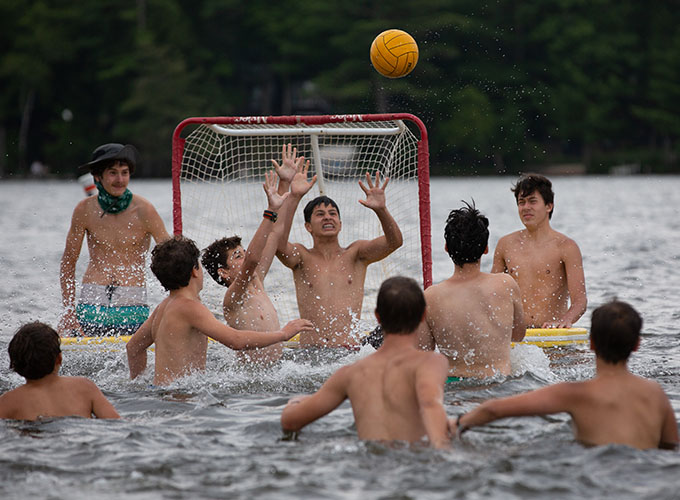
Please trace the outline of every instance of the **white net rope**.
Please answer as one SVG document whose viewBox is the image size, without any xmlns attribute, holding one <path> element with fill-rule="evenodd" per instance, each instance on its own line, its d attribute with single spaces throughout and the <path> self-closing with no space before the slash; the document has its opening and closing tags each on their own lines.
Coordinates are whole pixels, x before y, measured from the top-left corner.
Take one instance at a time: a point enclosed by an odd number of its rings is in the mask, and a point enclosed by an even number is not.
<svg viewBox="0 0 680 500">
<path fill-rule="evenodd" d="M 404 237 L 404 245 L 387 258 L 370 265 L 367 270 L 362 317 L 366 329 L 375 323 L 373 313 L 378 288 L 385 278 L 396 275 L 410 276 L 422 284 L 422 271 L 419 218 L 417 138 L 402 121 L 382 122 L 341 123 L 309 126 L 261 125 L 200 125 L 187 136 L 181 167 L 180 182 L 183 234 L 194 240 L 201 250 L 218 238 L 239 235 L 246 249 L 262 218 L 262 213 L 266 206 L 266 197 L 262 187 L 265 172 L 272 169 L 272 158 L 280 163 L 283 144 L 292 143 L 300 155 L 311 161 L 310 175 L 318 174 L 319 181 L 301 201 L 295 215 L 289 241 L 312 247 L 312 238 L 305 229 L 302 208 L 322 192 L 338 203 L 343 226 L 338 238 L 343 247 L 358 239 L 373 239 L 383 234 L 379 221 L 374 212 L 359 203 L 365 196 L 358 184 L 359 179 L 365 181 L 365 172 L 378 172 L 391 179 L 385 191 L 388 209 L 399 225 Z M 265 287 L 278 312 L 282 324 L 299 316 L 296 302 L 292 272 L 275 259 L 265 281 Z M 226 288 L 216 284 L 206 272 L 202 295 L 204 303 L 220 317 L 222 299 Z"/>
</svg>

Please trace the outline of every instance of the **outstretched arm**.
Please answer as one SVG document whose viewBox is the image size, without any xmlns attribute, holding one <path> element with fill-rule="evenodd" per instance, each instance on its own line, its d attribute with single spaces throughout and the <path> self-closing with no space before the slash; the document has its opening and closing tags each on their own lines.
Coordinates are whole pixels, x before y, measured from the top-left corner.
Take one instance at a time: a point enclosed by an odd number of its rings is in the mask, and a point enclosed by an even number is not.
<svg viewBox="0 0 680 500">
<path fill-rule="evenodd" d="M 348 367 L 345 366 L 332 375 L 315 394 L 307 396 L 297 397 L 292 398 L 284 409 L 281 415 L 281 424 L 283 431 L 290 432 L 297 432 L 307 425 L 329 413 L 340 405 L 347 397 L 347 390 L 346 392 Z"/>
<path fill-rule="evenodd" d="M 461 433 L 465 430 L 507 417 L 520 416 L 544 415 L 569 411 L 569 407 L 571 383 L 561 383 L 518 395 L 504 398 L 488 400 L 469 412 L 463 415 L 458 419 L 449 420 L 449 427 L 452 433 L 456 432 Z"/>
<path fill-rule="evenodd" d="M 221 322 L 202 304 L 192 301 L 187 307 L 183 314 L 192 328 L 232 349 L 239 350 L 244 350 L 267 346 L 290 339 L 299 333 L 313 331 L 313 324 L 308 320 L 298 319 L 290 321 L 281 330 L 268 332 L 241 330 L 235 329 Z"/>
<path fill-rule="evenodd" d="M 366 261 L 370 263 L 378 261 L 386 257 L 393 252 L 403 244 L 403 237 L 397 223 L 387 209 L 385 199 L 385 189 L 389 182 L 389 178 L 385 178 L 384 183 L 380 186 L 380 173 L 376 171 L 374 181 L 371 177 L 369 173 L 366 173 L 366 186 L 359 180 L 359 185 L 366 195 L 366 200 L 358 200 L 362 205 L 373 210 L 378 217 L 381 224 L 384 235 L 374 239 L 358 242 L 358 258 Z"/>
<path fill-rule="evenodd" d="M 82 201 L 75 209 L 73 214 L 70 228 L 67 235 L 64 252 L 62 256 L 60 268 L 60 281 L 62 296 L 62 303 L 65 310 L 59 323 L 58 328 L 59 335 L 62 336 L 69 334 L 75 331 L 78 334 L 83 335 L 81 327 L 77 320 L 75 311 L 76 303 L 76 283 L 75 274 L 77 261 L 79 257 L 85 233 L 84 212 L 84 206 Z"/>
<path fill-rule="evenodd" d="M 415 385 L 420 414 L 431 445 L 436 448 L 447 448 L 451 445 L 447 426 L 446 413 L 443 406 L 443 389 L 448 373 L 448 361 L 442 354 L 431 353 L 428 360 L 419 367 L 416 373 Z"/>
<path fill-rule="evenodd" d="M 297 171 L 292 181 L 290 195 L 283 214 L 283 227 L 282 232 L 278 239 L 278 243 L 276 255 L 283 264 L 291 269 L 297 266 L 301 261 L 301 254 L 298 245 L 293 244 L 288 241 L 295 213 L 301 199 L 313 186 L 317 179 L 316 175 L 308 180 L 309 161 L 305 162 L 297 160 L 296 161 L 296 167 Z"/>
<path fill-rule="evenodd" d="M 271 241 L 274 226 L 281 223 L 273 220 L 290 193 L 286 193 L 282 196 L 277 193 L 277 186 L 276 177 L 273 172 L 266 172 L 263 186 L 268 202 L 266 215 L 263 215 L 263 219 L 249 245 L 241 268 L 237 276 L 230 285 L 226 293 L 223 305 L 226 310 L 232 305 L 241 301 L 247 289 L 249 283 L 256 273 L 263 279 L 271 264 L 274 254 L 276 242 Z M 264 251 L 269 246 L 269 252 Z"/>
</svg>

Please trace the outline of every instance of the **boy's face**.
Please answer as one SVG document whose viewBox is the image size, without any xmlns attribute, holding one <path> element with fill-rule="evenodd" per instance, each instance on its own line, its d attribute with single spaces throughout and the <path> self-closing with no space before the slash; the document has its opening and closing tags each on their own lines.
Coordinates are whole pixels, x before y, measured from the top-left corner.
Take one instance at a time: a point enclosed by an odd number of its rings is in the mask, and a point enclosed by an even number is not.
<svg viewBox="0 0 680 500">
<path fill-rule="evenodd" d="M 232 249 L 227 251 L 226 265 L 224 269 L 226 270 L 230 281 L 231 283 L 240 271 L 244 261 L 246 252 L 244 248 L 240 244 L 238 246 Z"/>
<path fill-rule="evenodd" d="M 313 209 L 309 222 L 304 224 L 306 228 L 312 235 L 325 236 L 333 236 L 339 233 L 342 225 L 339 214 L 337 209 L 331 205 L 320 204 Z"/>
<path fill-rule="evenodd" d="M 538 191 L 535 191 L 526 196 L 519 196 L 517 201 L 519 217 L 525 226 L 537 226 L 542 223 L 547 219 L 549 219 L 549 215 L 553 208 L 553 204 L 546 204 Z"/>
<path fill-rule="evenodd" d="M 101 176 L 95 176 L 95 179 L 101 183 L 106 192 L 115 197 L 122 196 L 127 188 L 130 180 L 130 170 L 127 164 L 117 161 L 111 166 L 106 168 L 101 174 Z"/>
</svg>

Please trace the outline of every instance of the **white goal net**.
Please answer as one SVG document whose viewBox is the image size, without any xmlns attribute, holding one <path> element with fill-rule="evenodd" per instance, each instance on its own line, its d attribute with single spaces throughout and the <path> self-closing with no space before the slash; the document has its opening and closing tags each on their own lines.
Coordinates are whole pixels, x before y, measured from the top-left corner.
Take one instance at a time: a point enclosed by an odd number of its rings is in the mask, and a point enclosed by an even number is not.
<svg viewBox="0 0 680 500">
<path fill-rule="evenodd" d="M 427 173 L 427 156 L 419 146 L 418 127 L 406 119 L 376 120 L 369 115 L 351 115 L 356 118 L 322 117 L 209 118 L 188 119 L 177 127 L 173 148 L 174 219 L 176 232 L 193 239 L 202 250 L 215 240 L 226 236 L 239 235 L 245 248 L 261 221 L 266 199 L 262 186 L 265 172 L 272 169 L 272 158 L 280 163 L 282 146 L 291 142 L 299 154 L 311 161 L 310 174 L 318 177 L 316 185 L 301 201 L 295 216 L 289 240 L 312 248 L 312 238 L 305 229 L 302 209 L 308 201 L 323 193 L 338 203 L 343 224 L 339 237 L 342 247 L 358 239 L 373 239 L 383 234 L 377 215 L 357 201 L 366 197 L 358 184 L 368 172 L 391 178 L 386 190 L 387 206 L 403 233 L 404 245 L 385 259 L 370 265 L 367 272 L 362 317 L 367 328 L 374 323 L 373 311 L 378 288 L 383 280 L 394 275 L 409 276 L 428 287 L 429 247 L 424 258 L 420 230 L 425 227 L 424 241 L 429 245 L 429 177 Z M 282 324 L 298 316 L 292 272 L 275 259 L 265 281 L 265 287 L 277 310 Z M 225 289 L 215 283 L 206 273 L 202 295 L 204 303 L 221 317 L 221 304 Z M 422 172 L 424 161 L 426 176 Z"/>
</svg>

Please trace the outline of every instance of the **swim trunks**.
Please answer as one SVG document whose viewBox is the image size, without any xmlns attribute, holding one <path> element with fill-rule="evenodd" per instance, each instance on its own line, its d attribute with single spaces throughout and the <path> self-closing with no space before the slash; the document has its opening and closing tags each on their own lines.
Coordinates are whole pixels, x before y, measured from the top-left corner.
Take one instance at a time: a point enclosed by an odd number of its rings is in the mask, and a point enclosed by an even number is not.
<svg viewBox="0 0 680 500">
<path fill-rule="evenodd" d="M 76 308 L 77 317 L 85 336 L 107 336 L 132 335 L 144 322 L 148 318 L 150 310 L 147 301 L 146 287 L 130 287 L 110 285 L 83 284 L 79 302 Z"/>
<path fill-rule="evenodd" d="M 452 376 L 448 376 L 446 382 L 447 384 L 450 383 L 462 381 L 464 380 L 463 377 Z"/>
</svg>

